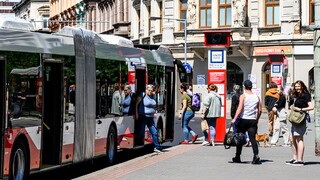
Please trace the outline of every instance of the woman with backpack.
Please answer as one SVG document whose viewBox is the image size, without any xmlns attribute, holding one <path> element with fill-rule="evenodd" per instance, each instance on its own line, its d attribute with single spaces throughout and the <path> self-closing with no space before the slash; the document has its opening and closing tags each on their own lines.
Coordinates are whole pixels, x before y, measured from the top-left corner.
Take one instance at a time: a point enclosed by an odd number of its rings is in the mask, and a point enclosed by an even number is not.
<svg viewBox="0 0 320 180">
<path fill-rule="evenodd" d="M 189 144 L 189 132 L 192 136 L 192 142 L 193 144 L 196 140 L 198 136 L 188 125 L 190 121 L 194 116 L 194 113 L 191 108 L 192 103 L 192 99 L 191 98 L 187 93 L 187 85 L 183 84 L 181 84 L 179 89 L 181 94 L 182 94 L 182 107 L 181 112 L 178 117 L 179 120 L 182 120 L 182 125 L 184 136 L 184 141 L 180 143 L 183 144 Z"/>
<path fill-rule="evenodd" d="M 201 144 L 204 146 L 214 146 L 214 140 L 216 132 L 215 130 L 216 124 L 216 119 L 219 117 L 221 117 L 221 107 L 222 103 L 220 95 L 217 93 L 218 89 L 216 85 L 212 84 L 209 84 L 207 88 L 208 92 L 208 96 L 204 99 L 203 104 L 202 113 L 201 118 L 206 120 L 209 126 L 210 134 L 210 139 L 208 136 L 208 131 L 204 131 L 205 141 Z"/>
</svg>

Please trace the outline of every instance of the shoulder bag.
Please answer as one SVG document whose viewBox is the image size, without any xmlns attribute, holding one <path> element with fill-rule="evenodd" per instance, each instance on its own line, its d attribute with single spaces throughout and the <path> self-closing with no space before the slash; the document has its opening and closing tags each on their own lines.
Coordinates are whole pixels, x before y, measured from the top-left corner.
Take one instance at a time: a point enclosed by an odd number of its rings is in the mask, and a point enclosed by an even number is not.
<svg viewBox="0 0 320 180">
<path fill-rule="evenodd" d="M 291 123 L 295 124 L 299 124 L 304 121 L 306 114 L 305 112 L 301 111 L 296 111 L 294 110 L 294 106 L 291 106 L 291 111 L 289 115 L 289 118 L 288 118 Z"/>
<path fill-rule="evenodd" d="M 202 119 L 201 122 L 201 128 L 203 132 L 209 129 L 209 127 L 207 121 L 204 119 Z"/>
<path fill-rule="evenodd" d="M 225 149 L 230 149 L 231 146 L 236 146 L 241 145 L 241 146 L 245 144 L 246 144 L 245 137 L 244 139 L 244 134 L 240 132 L 239 133 L 235 133 L 229 130 L 231 130 L 231 125 L 228 131 L 225 135 L 224 140 L 224 145 Z"/>
</svg>

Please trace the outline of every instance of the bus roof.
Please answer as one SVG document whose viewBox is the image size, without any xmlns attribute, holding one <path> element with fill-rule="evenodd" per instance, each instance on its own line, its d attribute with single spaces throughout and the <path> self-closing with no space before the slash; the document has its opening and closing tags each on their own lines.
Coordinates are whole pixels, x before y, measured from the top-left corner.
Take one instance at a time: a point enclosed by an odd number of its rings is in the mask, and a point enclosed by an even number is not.
<svg viewBox="0 0 320 180">
<path fill-rule="evenodd" d="M 75 50 L 72 29 L 76 28 L 68 28 L 68 33 L 60 33 L 48 34 L 36 32 L 28 31 L 15 30 L 15 31 L 8 29 L 0 29 L 0 39 L 0 51 L 14 51 L 21 52 L 40 53 L 73 56 L 75 55 Z M 94 37 L 95 46 L 96 58 L 102 59 L 124 61 L 130 62 L 133 58 L 135 60 L 140 59 L 142 63 L 152 64 L 156 65 L 173 66 L 173 60 L 172 54 L 162 50 L 148 50 L 137 48 L 120 45 L 116 45 L 110 44 L 111 40 L 107 42 L 101 38 L 101 36 L 89 31 L 81 29 L 84 34 L 89 34 Z"/>
<path fill-rule="evenodd" d="M 13 17 L 9 16 L 1 16 L 0 19 L 0 28 L 16 30 L 33 31 L 34 29 L 34 28 L 30 22 L 23 19 Z"/>
</svg>

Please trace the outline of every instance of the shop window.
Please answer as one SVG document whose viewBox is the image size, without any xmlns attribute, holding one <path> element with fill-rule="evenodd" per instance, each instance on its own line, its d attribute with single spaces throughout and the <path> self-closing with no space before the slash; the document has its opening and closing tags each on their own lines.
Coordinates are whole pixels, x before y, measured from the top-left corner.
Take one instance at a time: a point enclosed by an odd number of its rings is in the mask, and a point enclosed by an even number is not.
<svg viewBox="0 0 320 180">
<path fill-rule="evenodd" d="M 241 88 L 243 86 L 241 86 L 244 80 L 243 77 L 243 72 L 239 66 L 234 63 L 230 62 L 228 62 L 227 65 L 227 99 L 231 99 L 231 98 L 233 94 L 233 86 L 236 85 L 240 85 Z"/>
<path fill-rule="evenodd" d="M 279 19 L 280 15 L 279 8 L 279 0 L 265 0 L 265 25 L 268 26 L 278 26 L 280 21 Z"/>
<path fill-rule="evenodd" d="M 199 14 L 200 20 L 200 27 L 202 28 L 211 27 L 212 21 L 212 15 L 211 11 L 212 13 L 211 7 L 212 1 L 210 0 L 201 0 L 200 3 L 200 7 L 199 5 L 200 11 L 200 16 Z"/>
<path fill-rule="evenodd" d="M 230 27 L 231 25 L 231 0 L 219 0 L 218 7 L 219 5 L 219 27 Z"/>
<path fill-rule="evenodd" d="M 188 0 L 180 0 L 180 19 L 186 19 L 187 17 L 187 12 Z M 180 23 L 180 30 L 182 30 L 186 28 L 186 24 L 184 23 Z"/>
</svg>

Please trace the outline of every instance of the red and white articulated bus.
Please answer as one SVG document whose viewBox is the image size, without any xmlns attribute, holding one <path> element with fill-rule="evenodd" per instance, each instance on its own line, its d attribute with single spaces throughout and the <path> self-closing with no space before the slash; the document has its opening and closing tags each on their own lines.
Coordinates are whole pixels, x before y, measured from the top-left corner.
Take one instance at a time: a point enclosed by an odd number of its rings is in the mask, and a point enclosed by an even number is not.
<svg viewBox="0 0 320 180">
<path fill-rule="evenodd" d="M 119 89 L 118 93 L 123 97 L 122 85 L 129 85 L 135 94 L 145 91 L 146 83 L 153 84 L 157 87 L 157 112 L 154 120 L 159 132 L 160 141 L 172 141 L 174 132 L 175 94 L 175 65 L 177 64 L 169 50 L 164 47 L 154 50 L 147 50 L 133 47 L 132 42 L 118 37 L 95 34 L 93 32 L 75 28 L 66 27 L 58 33 L 49 34 L 32 31 L 31 24 L 20 20 L 6 20 L 0 22 L 0 128 L 2 134 L 0 144 L 0 178 L 23 179 L 32 173 L 90 160 L 99 156 L 106 156 L 106 162 L 112 164 L 115 160 L 118 149 L 125 148 L 137 148 L 153 142 L 147 128 L 144 139 L 136 139 L 135 127 L 139 121 L 135 121 L 132 115 L 123 115 L 121 103 L 116 103 L 113 94 Z M 183 70 L 180 65 L 178 69 Z"/>
</svg>

